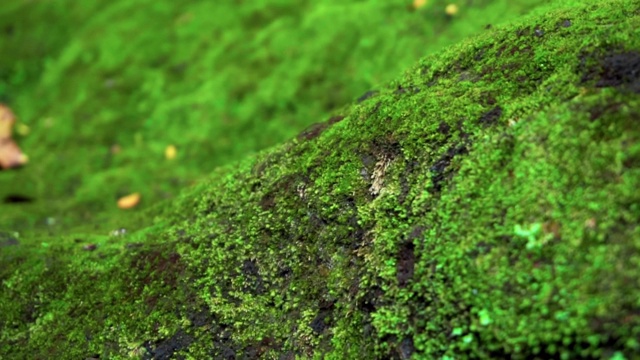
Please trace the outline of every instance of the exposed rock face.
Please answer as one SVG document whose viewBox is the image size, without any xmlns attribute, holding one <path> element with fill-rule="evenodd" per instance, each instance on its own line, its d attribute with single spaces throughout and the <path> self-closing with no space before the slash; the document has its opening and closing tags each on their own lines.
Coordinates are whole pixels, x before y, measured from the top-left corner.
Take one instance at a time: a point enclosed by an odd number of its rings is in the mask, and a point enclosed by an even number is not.
<svg viewBox="0 0 640 360">
<path fill-rule="evenodd" d="M 636 358 L 640 356 L 640 234 L 638 226 L 640 215 L 640 67 L 640 2 L 619 0 L 562 8 L 499 27 L 420 62 L 400 79 L 323 124 L 312 127 L 293 140 L 235 165 L 218 169 L 209 183 L 199 186 L 164 209 L 142 230 L 105 239 L 96 235 L 72 234 L 54 239 L 18 239 L 6 233 L 2 254 L 0 306 L 0 356 L 11 358 L 281 358 L 443 359 L 464 358 Z M 81 245 L 100 244 L 87 251 Z"/>
</svg>

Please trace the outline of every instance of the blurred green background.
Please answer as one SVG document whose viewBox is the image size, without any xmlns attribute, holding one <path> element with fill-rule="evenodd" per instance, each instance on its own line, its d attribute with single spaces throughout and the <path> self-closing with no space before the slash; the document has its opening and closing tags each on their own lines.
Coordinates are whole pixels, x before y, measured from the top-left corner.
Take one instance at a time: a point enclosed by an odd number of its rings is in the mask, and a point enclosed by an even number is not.
<svg viewBox="0 0 640 360">
<path fill-rule="evenodd" d="M 192 1 L 154 0 L 45 0 L 37 1 L 13 0 L 0 2 L 0 101 L 10 106 L 19 118 L 15 139 L 31 161 L 22 169 L 0 172 L 0 231 L 24 232 L 46 230 L 53 233 L 75 229 L 103 231 L 103 222 L 123 214 L 137 213 L 179 193 L 208 175 L 213 169 L 292 138 L 310 124 L 323 121 L 353 103 L 366 92 L 394 79 L 420 58 L 482 31 L 488 26 L 511 20 L 548 0 L 490 0 L 429 1 L 417 10 L 413 1 L 399 0 L 277 0 L 255 1 L 231 0 Z M 115 205 L 119 197 L 136 192 L 142 193 L 142 202 L 133 210 L 121 210 Z M 177 148 L 176 159 L 165 159 L 165 150 L 170 144 Z M 453 3 L 459 9 L 455 15 L 446 14 L 445 8 Z"/>
</svg>

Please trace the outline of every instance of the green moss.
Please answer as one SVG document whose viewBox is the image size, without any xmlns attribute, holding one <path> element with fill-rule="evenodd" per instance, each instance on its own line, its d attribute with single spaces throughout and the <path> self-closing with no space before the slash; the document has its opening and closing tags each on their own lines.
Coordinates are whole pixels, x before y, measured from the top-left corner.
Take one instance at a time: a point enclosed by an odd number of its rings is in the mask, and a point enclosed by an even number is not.
<svg viewBox="0 0 640 360">
<path fill-rule="evenodd" d="M 168 358 L 172 357 L 303 358 L 635 358 L 640 353 L 638 307 L 638 218 L 639 156 L 637 120 L 640 115 L 638 66 L 640 55 L 638 0 L 617 0 L 606 2 L 555 3 L 432 54 L 364 100 L 335 110 L 333 119 L 308 129 L 277 146 L 215 169 L 208 178 L 172 200 L 167 200 L 127 218 L 91 203 L 104 193 L 80 186 L 60 208 L 69 211 L 69 220 L 52 231 L 36 223 L 10 227 L 0 238 L 0 276 L 3 288 L 0 294 L 0 355 L 20 358 L 33 357 Z M 247 24 L 271 24 L 270 41 L 285 47 L 277 35 L 287 26 L 305 29 L 305 21 L 287 20 L 287 7 L 274 4 L 275 13 L 247 6 Z M 338 18 L 341 10 L 377 2 L 331 7 L 307 8 L 310 24 L 322 13 Z M 98 226 L 78 223 L 80 206 L 91 206 L 106 223 Z M 89 182 L 128 185 L 106 171 L 98 171 Z M 131 5 L 113 5 L 99 20 L 132 12 Z M 133 149 L 112 172 L 141 162 Z M 121 227 L 130 232 L 108 235 L 103 230 Z M 121 60 L 113 55 L 104 62 L 115 68 Z M 232 152 L 212 163 L 218 165 L 233 158 Z M 58 66 L 73 64 L 63 52 Z M 250 96 L 245 111 L 260 102 Z M 78 111 L 80 102 L 69 105 L 68 113 Z M 137 144 L 139 152 L 146 147 L 142 134 Z M 94 251 L 83 250 L 83 244 L 98 244 Z M 149 105 L 161 100 L 145 93 Z M 116 118 L 129 114 L 124 111 L 111 110 Z M 153 11 L 171 14 L 159 4 Z M 27 214 L 9 218 L 26 222 Z M 161 130 L 149 124 L 149 134 Z"/>
<path fill-rule="evenodd" d="M 451 19 L 444 14 L 444 3 L 436 2 L 418 11 L 410 11 L 405 1 L 281 1 L 238 4 L 227 0 L 203 5 L 200 1 L 112 1 L 106 4 L 81 4 L 70 0 L 0 5 L 0 29 L 6 33 L 0 45 L 0 101 L 7 101 L 32 132 L 18 141 L 31 160 L 28 168 L 0 176 L 0 198 L 20 196 L 38 203 L 34 206 L 1 206 L 0 228 L 24 231 L 46 229 L 63 232 L 85 223 L 103 224 L 121 215 L 115 206 L 116 198 L 137 191 L 144 197 L 139 209 L 146 209 L 165 199 L 171 199 L 215 168 L 289 139 L 306 126 L 327 118 L 335 109 L 355 101 L 362 94 L 390 80 L 421 57 L 472 34 L 479 33 L 488 22 L 503 21 L 526 12 L 540 1 L 525 1 L 507 6 L 504 2 L 480 1 Z M 162 153 L 170 143 L 178 147 L 177 160 L 165 161 Z M 48 217 L 56 220 L 57 228 L 45 227 Z M 121 152 L 112 155 L 111 146 L 120 145 Z M 112 230 L 105 224 L 103 232 Z"/>
</svg>

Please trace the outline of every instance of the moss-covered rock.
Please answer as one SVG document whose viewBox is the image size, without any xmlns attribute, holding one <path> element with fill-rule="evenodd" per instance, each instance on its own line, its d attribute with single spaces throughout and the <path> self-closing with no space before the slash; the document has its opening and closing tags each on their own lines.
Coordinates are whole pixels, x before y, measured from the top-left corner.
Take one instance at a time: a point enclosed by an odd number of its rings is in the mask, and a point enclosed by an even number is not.
<svg viewBox="0 0 640 360">
<path fill-rule="evenodd" d="M 1 233 L 0 356 L 11 358 L 336 358 L 415 358 L 438 359 L 477 358 L 598 358 L 631 359 L 640 357 L 640 228 L 640 141 L 640 0 L 613 0 L 550 5 L 507 25 L 498 26 L 422 60 L 398 80 L 300 133 L 296 138 L 234 164 L 217 168 L 206 182 L 131 219 L 114 218 L 110 225 L 128 228 L 107 236 L 86 226 L 51 235 L 43 231 Z"/>
</svg>

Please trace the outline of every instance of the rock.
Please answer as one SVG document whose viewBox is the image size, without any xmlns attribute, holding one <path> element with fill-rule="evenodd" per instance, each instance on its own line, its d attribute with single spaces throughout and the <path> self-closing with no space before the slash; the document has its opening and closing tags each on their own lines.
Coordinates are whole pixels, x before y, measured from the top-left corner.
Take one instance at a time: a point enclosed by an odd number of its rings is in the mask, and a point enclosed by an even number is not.
<svg viewBox="0 0 640 360">
<path fill-rule="evenodd" d="M 103 257 L 64 243 L 67 236 L 53 236 L 45 250 L 40 245 L 42 233 L 2 250 L 0 306 L 0 357 L 111 358 L 133 356 L 145 358 L 276 358 L 483 358 L 635 358 L 640 357 L 638 299 L 640 295 L 639 271 L 640 165 L 640 99 L 637 92 L 640 13 L 637 0 L 614 0 L 547 9 L 508 25 L 495 25 L 487 32 L 423 60 L 398 80 L 381 88 L 376 95 L 345 109 L 340 120 L 311 128 L 295 139 L 214 173 L 210 181 L 166 205 L 153 222 L 122 237 L 81 236 L 86 243 L 99 244 Z M 143 246 L 126 247 L 134 240 Z"/>
</svg>

